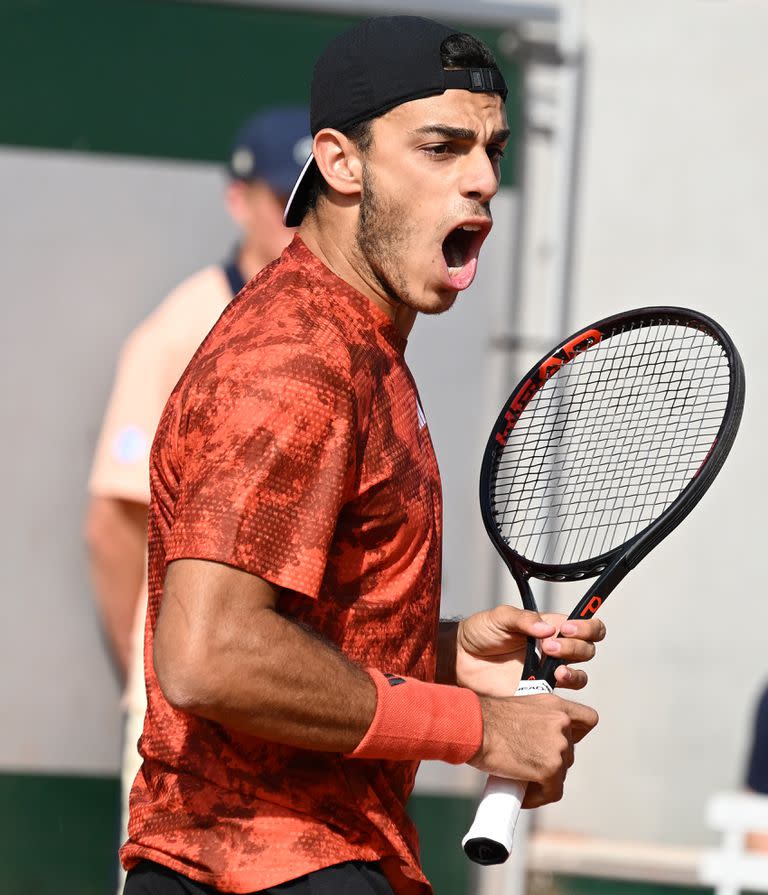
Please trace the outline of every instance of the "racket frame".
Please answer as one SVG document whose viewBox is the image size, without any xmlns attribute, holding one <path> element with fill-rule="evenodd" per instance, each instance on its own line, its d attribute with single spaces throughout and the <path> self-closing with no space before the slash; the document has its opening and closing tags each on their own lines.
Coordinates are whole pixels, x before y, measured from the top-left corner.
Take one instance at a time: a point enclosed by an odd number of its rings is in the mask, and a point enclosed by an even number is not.
<svg viewBox="0 0 768 895">
<path fill-rule="evenodd" d="M 518 586 L 524 608 L 539 612 L 528 581 L 532 577 L 547 581 L 574 581 L 598 577 L 571 612 L 568 619 L 590 619 L 599 610 L 609 595 L 627 574 L 687 516 L 707 491 L 726 459 L 737 433 L 744 405 L 745 379 L 742 361 L 731 339 L 718 323 L 702 313 L 681 307 L 660 306 L 636 309 L 609 316 L 563 340 L 552 352 L 539 360 L 521 380 L 505 404 L 490 435 L 482 461 L 480 480 L 480 504 L 483 523 L 492 542 Z M 633 537 L 600 555 L 578 563 L 560 564 L 537 563 L 517 553 L 501 535 L 493 515 L 491 489 L 493 473 L 510 434 L 532 398 L 559 369 L 608 337 L 630 328 L 634 323 L 639 328 L 656 324 L 672 324 L 685 326 L 705 332 L 722 347 L 730 371 L 729 392 L 721 424 L 708 453 L 689 483 L 658 517 Z M 516 815 L 506 838 L 508 848 L 496 839 L 466 836 L 463 844 L 466 855 L 478 864 L 502 864 L 509 856 Z M 542 662 L 537 651 L 535 639 L 528 637 L 522 681 L 544 680 L 551 688 L 555 686 L 554 672 L 563 661 L 547 656 Z M 524 797 L 524 784 L 508 781 L 511 787 L 523 787 L 518 802 Z M 490 778 L 490 788 L 505 782 Z"/>
</svg>

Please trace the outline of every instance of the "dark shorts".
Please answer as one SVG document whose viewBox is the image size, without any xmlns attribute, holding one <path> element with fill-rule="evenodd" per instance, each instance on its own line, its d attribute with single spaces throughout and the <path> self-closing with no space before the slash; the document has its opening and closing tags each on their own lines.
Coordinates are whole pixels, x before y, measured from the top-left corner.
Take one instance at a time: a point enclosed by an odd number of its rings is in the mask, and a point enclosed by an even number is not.
<svg viewBox="0 0 768 895">
<path fill-rule="evenodd" d="M 255 892 L 249 895 L 329 895 L 393 895 L 393 891 L 378 864 L 352 861 L 319 870 L 297 879 Z M 142 861 L 128 873 L 123 895 L 219 895 L 219 891 L 211 886 L 193 881 L 170 869 L 149 861 Z"/>
</svg>

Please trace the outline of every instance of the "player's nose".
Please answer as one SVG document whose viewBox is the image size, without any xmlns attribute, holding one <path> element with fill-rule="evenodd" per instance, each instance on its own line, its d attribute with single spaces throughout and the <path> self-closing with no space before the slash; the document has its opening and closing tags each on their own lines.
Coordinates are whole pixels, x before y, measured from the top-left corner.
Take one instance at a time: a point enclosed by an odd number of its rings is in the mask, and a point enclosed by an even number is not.
<svg viewBox="0 0 768 895">
<path fill-rule="evenodd" d="M 461 183 L 461 192 L 464 197 L 484 204 L 490 201 L 498 191 L 499 186 L 498 171 L 497 167 L 488 155 L 484 148 L 479 147 L 466 155 L 466 164 Z"/>
</svg>

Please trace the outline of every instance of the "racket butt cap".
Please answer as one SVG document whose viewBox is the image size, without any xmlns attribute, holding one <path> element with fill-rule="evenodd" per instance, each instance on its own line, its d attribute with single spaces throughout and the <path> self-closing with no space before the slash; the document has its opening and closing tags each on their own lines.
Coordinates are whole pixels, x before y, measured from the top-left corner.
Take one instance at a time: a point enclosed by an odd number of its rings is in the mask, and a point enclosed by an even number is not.
<svg viewBox="0 0 768 895">
<path fill-rule="evenodd" d="M 508 860 L 510 853 L 501 843 L 484 837 L 478 837 L 465 840 L 463 844 L 464 851 L 468 858 L 479 865 L 487 866 L 501 864 Z"/>
</svg>

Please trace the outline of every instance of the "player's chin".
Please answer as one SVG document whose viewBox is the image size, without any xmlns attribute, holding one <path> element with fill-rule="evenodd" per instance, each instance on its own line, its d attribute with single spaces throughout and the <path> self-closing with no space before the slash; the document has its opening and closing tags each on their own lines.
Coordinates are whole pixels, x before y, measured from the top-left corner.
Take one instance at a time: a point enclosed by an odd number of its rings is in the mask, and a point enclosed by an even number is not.
<svg viewBox="0 0 768 895">
<path fill-rule="evenodd" d="M 580 690 L 584 688 L 588 682 L 588 677 L 587 673 L 580 669 L 572 668 L 568 666 L 562 665 L 555 670 L 555 680 L 558 687 L 562 689 Z"/>
<path fill-rule="evenodd" d="M 419 303 L 418 311 L 423 314 L 434 315 L 440 314 L 449 310 L 454 304 L 458 296 L 459 292 L 453 289 L 438 288 L 434 288 L 425 292 L 424 296 Z"/>
</svg>

